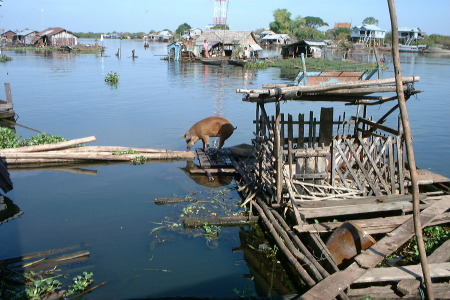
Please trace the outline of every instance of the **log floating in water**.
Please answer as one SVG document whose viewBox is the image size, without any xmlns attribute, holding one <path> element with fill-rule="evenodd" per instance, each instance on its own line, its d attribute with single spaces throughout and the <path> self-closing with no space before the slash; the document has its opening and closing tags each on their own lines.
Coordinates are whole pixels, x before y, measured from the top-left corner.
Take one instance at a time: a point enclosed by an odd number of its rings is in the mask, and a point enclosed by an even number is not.
<svg viewBox="0 0 450 300">
<path fill-rule="evenodd" d="M 132 161 L 137 158 L 144 157 L 150 160 L 189 160 L 194 159 L 194 153 L 190 151 L 173 151 L 165 149 L 153 149 L 111 146 L 78 146 L 82 144 L 95 141 L 95 136 L 67 141 L 49 144 L 16 148 L 0 149 L 0 157 L 5 159 L 8 164 L 39 163 L 45 164 L 57 162 L 78 163 L 84 161 Z M 127 153 L 129 151 L 132 153 Z"/>
<path fill-rule="evenodd" d="M 210 226 L 240 226 L 252 224 L 257 223 L 259 218 L 258 216 L 232 216 L 228 217 L 224 217 L 202 218 L 190 218 L 184 220 L 184 224 L 185 228 L 193 228 L 202 227 L 206 224 Z"/>
<path fill-rule="evenodd" d="M 197 199 L 192 199 L 194 198 L 189 199 L 185 198 L 155 198 L 155 204 L 169 204 L 173 203 L 190 202 L 197 202 Z"/>
</svg>

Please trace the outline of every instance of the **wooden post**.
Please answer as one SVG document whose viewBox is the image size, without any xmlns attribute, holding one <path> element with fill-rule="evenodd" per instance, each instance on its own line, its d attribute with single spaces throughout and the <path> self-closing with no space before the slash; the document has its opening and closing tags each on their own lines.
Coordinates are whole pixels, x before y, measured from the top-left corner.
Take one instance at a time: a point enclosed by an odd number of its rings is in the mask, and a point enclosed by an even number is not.
<svg viewBox="0 0 450 300">
<path fill-rule="evenodd" d="M 278 100 L 276 103 L 276 116 L 274 130 L 275 140 L 274 151 L 276 162 L 276 202 L 280 204 L 282 196 L 283 178 L 282 173 L 283 161 L 282 157 L 283 153 L 282 149 L 280 129 L 280 120 L 281 116 L 280 111 L 280 104 Z"/>
<path fill-rule="evenodd" d="M 392 31 L 392 50 L 398 100 L 404 132 L 408 160 L 412 184 L 413 212 L 414 227 L 419 251 L 422 270 L 427 293 L 427 299 L 434 299 L 430 274 L 422 233 L 422 228 L 420 219 L 419 200 L 418 174 L 417 173 L 413 148 L 411 131 L 406 103 L 404 95 L 403 86 L 401 79 L 402 73 L 400 63 L 400 59 L 398 41 L 398 25 L 395 5 L 394 0 L 388 0 Z"/>
</svg>

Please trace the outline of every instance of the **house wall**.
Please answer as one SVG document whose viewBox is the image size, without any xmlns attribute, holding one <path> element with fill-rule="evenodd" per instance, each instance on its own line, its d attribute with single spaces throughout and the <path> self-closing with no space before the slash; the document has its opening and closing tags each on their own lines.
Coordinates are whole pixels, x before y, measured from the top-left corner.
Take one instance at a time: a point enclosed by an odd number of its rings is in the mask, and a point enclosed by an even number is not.
<svg viewBox="0 0 450 300">
<path fill-rule="evenodd" d="M 50 46 L 76 46 L 77 44 L 77 37 L 74 35 L 66 31 L 64 31 L 57 34 L 51 36 L 49 42 Z"/>
</svg>

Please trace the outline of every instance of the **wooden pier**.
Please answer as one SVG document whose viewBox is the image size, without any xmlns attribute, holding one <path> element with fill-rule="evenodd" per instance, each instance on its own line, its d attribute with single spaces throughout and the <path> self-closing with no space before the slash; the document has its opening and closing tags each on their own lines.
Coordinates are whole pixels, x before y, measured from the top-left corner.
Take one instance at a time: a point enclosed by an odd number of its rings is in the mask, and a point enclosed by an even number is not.
<svg viewBox="0 0 450 300">
<path fill-rule="evenodd" d="M 373 93 L 386 93 L 394 91 L 393 79 L 378 80 L 363 80 L 305 86 L 265 85 L 263 89 L 241 89 L 237 91 L 245 94 L 244 101 L 256 104 L 255 136 L 253 140 L 253 151 L 248 158 L 233 158 L 234 166 L 241 176 L 240 187 L 246 198 L 244 202 L 258 215 L 273 239 L 297 273 L 298 279 L 311 288 L 299 299 L 359 299 L 364 296 L 396 298 L 414 298 L 419 296 L 422 276 L 420 265 L 377 268 L 377 266 L 415 235 L 412 214 L 414 208 L 411 188 L 413 184 L 406 155 L 404 130 L 400 119 L 394 122 L 399 125 L 394 128 L 386 125 L 386 120 L 400 107 L 396 104 L 397 96 L 374 96 Z M 420 220 L 423 227 L 450 223 L 450 179 L 425 170 L 418 170 Z M 449 259 L 447 242 L 435 251 L 429 265 L 436 297 L 450 298 L 450 269 L 446 267 Z M 322 107 L 318 117 L 314 113 L 284 114 L 281 108 L 285 101 L 328 101 L 332 107 Z M 371 105 L 382 105 L 383 110 L 389 103 L 393 103 L 378 121 L 368 116 Z M 417 92 L 413 85 L 420 77 L 403 78 L 406 99 Z M 356 111 L 335 117 L 333 106 L 342 103 Z M 275 104 L 275 115 L 269 117 L 265 105 Z M 350 239 L 341 237 L 336 233 L 348 231 Z"/>
</svg>

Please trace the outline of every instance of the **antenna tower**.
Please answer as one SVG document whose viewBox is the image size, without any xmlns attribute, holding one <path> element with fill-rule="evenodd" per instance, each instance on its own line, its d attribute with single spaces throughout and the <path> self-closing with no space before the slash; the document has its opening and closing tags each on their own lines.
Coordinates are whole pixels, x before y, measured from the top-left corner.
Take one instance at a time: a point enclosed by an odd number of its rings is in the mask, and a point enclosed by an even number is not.
<svg viewBox="0 0 450 300">
<path fill-rule="evenodd" d="M 228 0 L 215 0 L 214 11 L 213 25 L 224 24 L 226 25 L 227 23 L 227 14 Z"/>
</svg>

